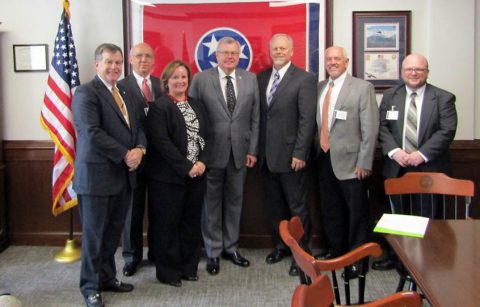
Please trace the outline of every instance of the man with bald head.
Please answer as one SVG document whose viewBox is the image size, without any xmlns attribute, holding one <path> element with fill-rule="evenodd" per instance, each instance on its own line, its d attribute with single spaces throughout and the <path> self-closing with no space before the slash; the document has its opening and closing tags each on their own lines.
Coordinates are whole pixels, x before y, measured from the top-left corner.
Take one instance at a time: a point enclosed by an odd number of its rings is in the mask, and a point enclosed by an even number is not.
<svg viewBox="0 0 480 307">
<path fill-rule="evenodd" d="M 368 203 L 366 185 L 366 178 L 371 175 L 379 122 L 378 106 L 375 97 L 375 90 L 371 83 L 351 76 L 347 71 L 349 60 L 343 47 L 332 46 L 325 50 L 325 66 L 330 78 L 319 83 L 318 88 L 317 121 L 318 133 L 315 139 L 316 156 L 320 193 L 322 219 L 327 241 L 329 254 L 325 258 L 340 256 L 368 241 L 369 225 Z M 359 272 L 358 266 L 352 266 L 350 278 L 356 277 Z"/>
<path fill-rule="evenodd" d="M 145 121 L 149 106 L 157 98 L 162 95 L 160 87 L 160 80 L 150 74 L 155 63 L 153 49 L 146 43 L 140 43 L 135 45 L 131 48 L 129 60 L 132 67 L 133 72 L 118 83 L 125 87 L 130 94 L 134 101 L 138 114 L 141 114 L 142 123 L 146 133 Z M 124 276 L 130 276 L 134 274 L 143 257 L 143 223 L 145 207 L 146 183 L 146 178 L 145 163 L 142 163 L 137 172 L 137 185 L 133 192 L 133 200 L 128 212 L 124 228 L 122 245 L 123 249 L 122 253 L 125 263 L 123 270 Z M 151 222 L 149 213 L 149 222 L 147 237 L 149 249 L 148 254 L 148 259 L 153 261 L 153 239 L 151 233 Z"/>
<path fill-rule="evenodd" d="M 439 172 L 451 174 L 450 158 L 448 149 L 455 136 L 457 124 L 457 115 L 455 105 L 455 98 L 453 94 L 427 83 L 429 72 L 428 62 L 424 56 L 419 54 L 411 54 L 406 57 L 402 64 L 401 74 L 404 84 L 385 91 L 380 107 L 380 123 L 379 140 L 384 155 L 383 174 L 386 178 L 400 177 L 409 172 Z M 371 268 L 379 270 L 385 270 L 393 268 L 395 264 L 388 258 L 374 263 Z M 411 125 L 407 124 L 410 107 L 415 109 L 416 129 L 410 129 Z M 430 215 L 430 212 L 421 212 L 422 215 Z"/>
</svg>

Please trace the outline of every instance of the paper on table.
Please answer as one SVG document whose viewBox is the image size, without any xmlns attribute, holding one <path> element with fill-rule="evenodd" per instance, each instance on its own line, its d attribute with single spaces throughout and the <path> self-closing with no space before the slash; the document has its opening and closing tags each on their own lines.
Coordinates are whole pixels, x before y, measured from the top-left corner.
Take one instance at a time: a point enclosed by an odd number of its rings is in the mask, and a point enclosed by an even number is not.
<svg viewBox="0 0 480 307">
<path fill-rule="evenodd" d="M 425 217 L 407 215 L 391 214 L 384 214 L 381 218 L 374 229 L 374 232 L 393 234 L 423 238 L 428 224 L 429 219 Z"/>
</svg>

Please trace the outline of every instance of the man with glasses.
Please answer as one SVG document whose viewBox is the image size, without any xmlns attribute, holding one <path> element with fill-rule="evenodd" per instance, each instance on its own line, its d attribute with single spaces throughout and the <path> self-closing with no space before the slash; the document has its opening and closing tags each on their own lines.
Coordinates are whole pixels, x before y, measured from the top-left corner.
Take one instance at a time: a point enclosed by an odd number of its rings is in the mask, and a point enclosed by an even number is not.
<svg viewBox="0 0 480 307">
<path fill-rule="evenodd" d="M 249 262 L 238 251 L 240 220 L 243 198 L 244 186 L 247 170 L 256 164 L 258 147 L 259 105 L 259 95 L 256 76 L 251 73 L 237 67 L 239 62 L 241 48 L 239 43 L 231 37 L 224 37 L 217 42 L 216 57 L 219 66 L 196 74 L 192 81 L 189 93 L 191 97 L 199 99 L 203 102 L 208 112 L 212 134 L 211 138 L 212 142 L 209 146 L 208 159 L 207 188 L 202 218 L 202 231 L 206 253 L 208 258 L 206 269 L 209 274 L 216 275 L 220 271 L 219 260 L 220 255 L 229 260 L 234 264 L 243 267 L 249 267 Z"/>
<path fill-rule="evenodd" d="M 451 170 L 449 153 L 448 149 L 455 136 L 457 124 L 457 115 L 455 105 L 455 96 L 451 93 L 427 83 L 429 71 L 427 59 L 422 55 L 418 54 L 410 54 L 403 60 L 401 74 L 404 84 L 385 91 L 380 107 L 380 121 L 379 140 L 385 157 L 383 167 L 383 175 L 387 178 L 401 177 L 408 172 L 439 172 L 450 174 Z M 386 270 L 394 268 L 394 261 L 389 257 L 373 263 L 372 268 L 378 270 Z"/>
<path fill-rule="evenodd" d="M 131 48 L 130 53 L 130 62 L 133 72 L 119 82 L 119 85 L 124 86 L 134 100 L 137 111 L 141 118 L 144 129 L 148 109 L 155 99 L 162 95 L 160 87 L 160 83 L 159 79 L 151 75 L 152 70 L 155 62 L 153 51 L 150 45 L 146 43 L 139 43 Z M 143 222 L 145 209 L 146 189 L 146 175 L 145 162 L 142 162 L 137 171 L 137 184 L 133 192 L 133 199 L 126 220 L 123 232 L 122 248 L 123 248 L 122 254 L 125 262 L 123 269 L 124 276 L 130 276 L 134 275 L 143 258 Z M 151 214 L 148 214 L 148 226 L 147 237 L 149 250 L 148 251 L 148 259 L 153 262 L 153 244 Z"/>
</svg>

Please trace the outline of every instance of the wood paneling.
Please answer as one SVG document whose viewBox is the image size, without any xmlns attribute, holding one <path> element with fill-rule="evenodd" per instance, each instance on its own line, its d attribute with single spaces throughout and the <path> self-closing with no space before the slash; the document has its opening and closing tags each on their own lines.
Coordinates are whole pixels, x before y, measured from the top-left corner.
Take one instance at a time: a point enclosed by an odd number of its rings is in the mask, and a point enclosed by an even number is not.
<svg viewBox="0 0 480 307">
<path fill-rule="evenodd" d="M 64 213 L 55 218 L 51 212 L 51 184 L 53 145 L 50 141 L 4 141 L 5 177 L 7 212 L 7 235 L 11 244 L 20 245 L 54 245 L 63 246 L 68 237 L 70 226 L 69 213 Z M 269 247 L 274 245 L 271 235 L 271 227 L 263 207 L 264 193 L 258 167 L 248 171 L 242 216 L 241 231 L 241 247 Z M 480 141 L 455 141 L 451 147 L 451 151 L 454 168 L 454 177 L 470 179 L 476 183 L 476 196 L 473 200 L 472 215 L 476 218 L 480 218 L 479 192 L 480 182 Z M 383 179 L 380 173 L 381 167 L 381 152 L 377 150 L 374 166 L 374 175 L 369 179 L 370 195 L 370 210 L 372 221 L 376 220 L 386 208 L 386 200 L 383 193 Z M 310 182 L 309 205 L 312 209 L 313 231 L 314 236 L 313 241 L 315 246 L 323 246 L 323 239 L 318 202 L 317 183 L 313 170 L 310 169 Z M 73 211 L 73 228 L 75 237 L 80 238 L 81 232 L 78 211 L 75 207 Z M 0 166 L 0 188 L 2 169 Z"/>
</svg>

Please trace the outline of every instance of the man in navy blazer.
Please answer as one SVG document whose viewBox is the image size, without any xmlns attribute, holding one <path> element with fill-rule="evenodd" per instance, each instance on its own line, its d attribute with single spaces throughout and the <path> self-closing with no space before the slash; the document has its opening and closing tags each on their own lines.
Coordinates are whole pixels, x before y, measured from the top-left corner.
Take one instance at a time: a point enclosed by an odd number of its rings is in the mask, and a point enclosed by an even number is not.
<svg viewBox="0 0 480 307">
<path fill-rule="evenodd" d="M 139 43 L 131 48 L 130 53 L 130 62 L 133 72 L 125 78 L 117 83 L 125 88 L 130 93 L 133 102 L 137 109 L 137 113 L 141 115 L 142 123 L 145 128 L 145 133 L 147 133 L 145 121 L 149 107 L 155 99 L 162 95 L 159 78 L 150 75 L 155 63 L 153 49 L 146 43 Z M 123 233 L 122 245 L 123 251 L 122 255 L 125 262 L 122 273 L 126 276 L 132 276 L 136 271 L 143 258 L 143 222 L 145 209 L 146 189 L 147 184 L 145 166 L 146 156 L 137 170 L 136 186 L 133 192 L 132 204 L 128 212 Z M 149 205 L 147 238 L 149 250 L 148 251 L 148 260 L 153 261 L 153 248 L 152 223 Z"/>
<path fill-rule="evenodd" d="M 95 65 L 97 74 L 93 80 L 78 87 L 73 98 L 72 107 L 77 135 L 74 183 L 74 189 L 78 195 L 80 216 L 82 224 L 82 254 L 80 278 L 80 289 L 88 306 L 104 306 L 100 291 L 127 292 L 134 290 L 132 285 L 116 280 L 116 269 L 114 255 L 119 242 L 135 184 L 136 170 L 140 164 L 146 147 L 146 139 L 134 105 L 125 89 L 116 83 L 122 72 L 123 58 L 121 48 L 112 44 L 102 44 L 95 49 Z"/>
<path fill-rule="evenodd" d="M 418 54 L 410 54 L 403 60 L 401 73 L 404 84 L 390 89 L 384 92 L 380 108 L 380 121 L 379 140 L 384 155 L 383 174 L 386 178 L 402 177 L 406 172 L 440 172 L 451 175 L 451 165 L 449 153 L 449 147 L 455 136 L 457 124 L 457 115 L 455 105 L 455 96 L 451 93 L 427 83 L 429 71 L 427 59 L 422 55 Z M 412 93 L 416 93 L 413 98 L 416 104 L 417 116 L 416 120 L 418 124 L 417 133 L 417 148 L 411 150 L 405 140 L 407 115 L 412 99 Z M 387 248 L 387 257 L 373 263 L 372 268 L 376 270 L 384 270 L 393 269 L 395 265 L 392 250 Z M 423 214 L 429 216 L 433 212 L 426 212 L 431 209 L 424 208 Z"/>
<path fill-rule="evenodd" d="M 219 271 L 219 255 L 242 267 L 249 267 L 249 262 L 238 251 L 241 212 L 242 208 L 244 187 L 247 170 L 256 164 L 258 151 L 259 101 L 257 80 L 254 74 L 237 67 L 240 58 L 241 50 L 240 44 L 231 37 L 223 37 L 218 42 L 216 53 L 218 67 L 212 68 L 196 74 L 191 84 L 189 92 L 190 96 L 203 102 L 208 114 L 211 126 L 211 139 L 208 155 L 207 189 L 206 193 L 202 219 L 202 231 L 205 249 L 208 256 L 206 269 L 209 274 L 216 275 Z M 229 96 L 234 98 L 235 104 L 229 104 Z M 230 81 L 233 88 L 230 96 L 228 88 Z"/>
<path fill-rule="evenodd" d="M 261 117 L 259 155 L 259 161 L 265 185 L 265 202 L 267 214 L 270 220 L 276 248 L 266 258 L 266 262 L 270 264 L 277 263 L 289 254 L 289 250 L 280 238 L 278 229 L 280 221 L 297 215 L 301 218 L 305 231 L 302 241 L 304 248 L 310 248 L 311 232 L 311 223 L 309 210 L 306 199 L 307 193 L 307 179 L 305 167 L 308 160 L 314 132 L 316 100 L 317 94 L 315 76 L 293 65 L 291 61 L 294 46 L 292 38 L 285 34 L 275 34 L 270 41 L 270 53 L 273 63 L 272 68 L 258 75 L 261 106 Z M 292 275 L 298 275 L 298 267 L 292 262 L 289 272 Z"/>
</svg>

